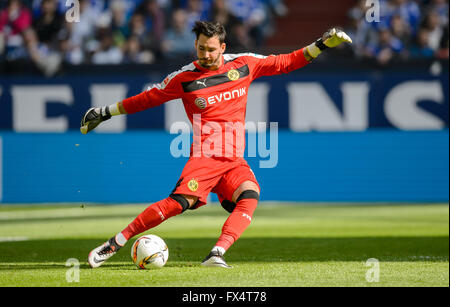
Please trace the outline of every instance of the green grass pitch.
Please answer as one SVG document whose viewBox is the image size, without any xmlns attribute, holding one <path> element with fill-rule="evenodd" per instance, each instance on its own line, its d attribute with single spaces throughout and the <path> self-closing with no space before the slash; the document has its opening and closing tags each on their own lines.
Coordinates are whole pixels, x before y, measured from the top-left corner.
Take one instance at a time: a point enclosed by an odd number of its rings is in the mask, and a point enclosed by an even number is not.
<svg viewBox="0 0 450 307">
<path fill-rule="evenodd" d="M 92 205 L 0 206 L 0 286 L 122 286 L 179 287 L 236 287 L 245 286 L 256 287 L 375 286 L 449 286 L 449 204 L 381 205 L 347 205 L 263 203 L 256 210 L 251 226 L 227 253 L 226 259 L 233 269 L 204 268 L 199 265 L 216 241 L 227 214 L 218 204 L 212 204 L 170 219 L 154 229 L 147 232 L 161 236 L 169 246 L 169 260 L 164 268 L 157 270 L 139 270 L 132 264 L 130 256 L 131 241 L 114 257 L 98 269 L 90 269 L 86 261 L 89 251 L 122 229 L 138 214 L 144 209 L 145 205 L 122 205 L 108 206 Z M 66 266 L 66 261 L 72 257 L 80 262 L 78 281 L 73 266 Z M 377 266 L 365 263 L 370 258 L 378 259 L 379 279 L 373 273 Z"/>
</svg>

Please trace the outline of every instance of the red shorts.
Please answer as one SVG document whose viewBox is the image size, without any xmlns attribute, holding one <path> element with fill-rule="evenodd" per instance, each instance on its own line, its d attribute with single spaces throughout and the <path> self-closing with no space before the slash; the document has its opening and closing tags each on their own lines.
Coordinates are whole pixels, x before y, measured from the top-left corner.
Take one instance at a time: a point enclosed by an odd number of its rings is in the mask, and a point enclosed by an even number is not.
<svg viewBox="0 0 450 307">
<path fill-rule="evenodd" d="M 245 181 L 251 181 L 259 185 L 253 172 L 244 159 L 240 158 L 232 161 L 224 159 L 201 157 L 191 157 L 186 164 L 181 175 L 176 187 L 172 193 L 179 194 L 189 195 L 198 197 L 198 201 L 195 209 L 201 206 L 206 205 L 208 194 L 212 192 L 217 194 L 221 203 L 224 200 L 232 201 L 232 196 L 236 189 Z"/>
</svg>

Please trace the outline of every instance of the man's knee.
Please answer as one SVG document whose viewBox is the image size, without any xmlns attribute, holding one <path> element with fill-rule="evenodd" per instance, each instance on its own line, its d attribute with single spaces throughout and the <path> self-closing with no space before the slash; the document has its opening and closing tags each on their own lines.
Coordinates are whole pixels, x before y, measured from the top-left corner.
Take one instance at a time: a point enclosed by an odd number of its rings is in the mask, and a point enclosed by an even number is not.
<svg viewBox="0 0 450 307">
<path fill-rule="evenodd" d="M 247 181 L 242 184 L 236 190 L 233 194 L 232 201 L 226 200 L 222 200 L 221 204 L 224 209 L 230 213 L 232 213 L 236 207 L 238 202 L 242 201 L 240 200 L 251 199 L 256 200 L 255 207 L 259 201 L 259 187 L 256 183 L 249 181 Z"/>
<path fill-rule="evenodd" d="M 259 193 L 253 190 L 245 190 L 240 194 L 236 200 L 236 203 L 238 203 L 242 200 L 247 199 L 253 199 L 257 201 L 259 201 Z"/>
<path fill-rule="evenodd" d="M 179 203 L 182 208 L 182 212 L 186 211 L 186 210 L 191 208 L 195 206 L 198 200 L 198 197 L 189 195 L 179 194 L 171 194 L 170 197 Z"/>
<path fill-rule="evenodd" d="M 228 200 L 223 200 L 221 203 L 221 205 L 227 212 L 232 213 L 236 207 L 236 203 L 233 202 Z"/>
<path fill-rule="evenodd" d="M 240 185 L 235 191 L 233 194 L 232 201 L 237 204 L 240 200 L 245 199 L 255 199 L 259 201 L 259 196 L 260 192 L 259 187 L 255 182 L 250 181 L 246 181 Z"/>
</svg>

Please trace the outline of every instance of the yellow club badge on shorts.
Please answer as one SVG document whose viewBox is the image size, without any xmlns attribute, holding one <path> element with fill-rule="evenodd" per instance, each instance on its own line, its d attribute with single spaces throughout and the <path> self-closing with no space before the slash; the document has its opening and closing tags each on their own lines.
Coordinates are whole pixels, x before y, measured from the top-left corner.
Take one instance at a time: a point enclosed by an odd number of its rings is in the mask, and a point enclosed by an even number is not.
<svg viewBox="0 0 450 307">
<path fill-rule="evenodd" d="M 199 185 L 197 181 L 195 179 L 191 179 L 188 183 L 188 185 L 187 183 L 189 189 L 194 192 L 198 190 Z"/>
<path fill-rule="evenodd" d="M 233 69 L 229 71 L 227 75 L 228 77 L 231 81 L 235 81 L 239 79 L 240 78 L 240 74 L 238 70 Z"/>
</svg>

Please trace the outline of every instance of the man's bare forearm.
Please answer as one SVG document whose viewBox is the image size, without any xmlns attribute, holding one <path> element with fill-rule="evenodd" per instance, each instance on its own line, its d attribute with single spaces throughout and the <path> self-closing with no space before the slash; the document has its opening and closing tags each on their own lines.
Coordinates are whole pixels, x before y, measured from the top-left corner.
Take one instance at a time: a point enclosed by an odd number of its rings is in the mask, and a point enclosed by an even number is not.
<svg viewBox="0 0 450 307">
<path fill-rule="evenodd" d="M 125 109 L 123 105 L 123 102 L 120 102 L 116 105 L 118 105 L 118 109 L 121 115 L 122 114 L 128 114 Z"/>
<path fill-rule="evenodd" d="M 307 48 L 303 48 L 303 52 L 305 59 L 309 62 L 313 61 L 314 59 L 314 58 L 310 56 L 307 50 Z"/>
</svg>

